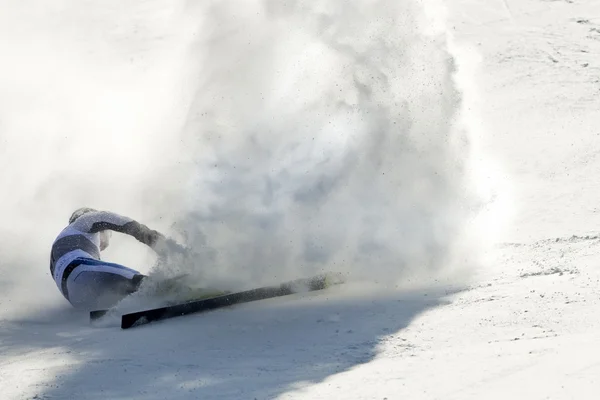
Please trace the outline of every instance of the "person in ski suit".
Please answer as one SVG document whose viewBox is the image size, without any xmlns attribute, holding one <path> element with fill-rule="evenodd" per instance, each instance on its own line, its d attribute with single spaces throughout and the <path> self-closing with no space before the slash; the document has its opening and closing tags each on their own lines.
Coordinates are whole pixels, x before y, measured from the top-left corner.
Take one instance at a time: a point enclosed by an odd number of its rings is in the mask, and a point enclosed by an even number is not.
<svg viewBox="0 0 600 400">
<path fill-rule="evenodd" d="M 75 308 L 89 310 L 103 309 L 111 307 L 126 296 L 136 291 L 146 276 L 135 270 L 119 264 L 102 261 L 99 253 L 108 247 L 112 230 L 130 235 L 154 250 L 158 242 L 166 239 L 163 235 L 132 219 L 110 212 L 97 210 L 90 208 L 81 208 L 74 211 L 69 220 L 69 224 L 59 234 L 52 245 L 50 260 L 50 272 L 61 293 Z"/>
</svg>

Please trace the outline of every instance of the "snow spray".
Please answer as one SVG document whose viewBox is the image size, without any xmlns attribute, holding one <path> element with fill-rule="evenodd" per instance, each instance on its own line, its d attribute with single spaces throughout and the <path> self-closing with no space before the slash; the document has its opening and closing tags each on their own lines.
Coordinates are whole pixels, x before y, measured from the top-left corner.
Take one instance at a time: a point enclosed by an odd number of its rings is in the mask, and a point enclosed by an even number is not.
<svg viewBox="0 0 600 400">
<path fill-rule="evenodd" d="M 355 279 L 393 283 L 411 276 L 435 276 L 446 269 L 465 267 L 471 263 L 459 249 L 464 249 L 465 232 L 482 204 L 470 175 L 474 150 L 457 73 L 457 63 L 444 22 L 443 8 L 435 2 L 376 0 L 351 2 L 339 1 L 222 1 L 201 5 L 196 40 L 189 53 L 194 91 L 182 138 L 189 167 L 184 206 L 176 226 L 199 255 L 187 267 L 212 284 L 244 287 L 327 271 L 343 271 Z"/>
</svg>

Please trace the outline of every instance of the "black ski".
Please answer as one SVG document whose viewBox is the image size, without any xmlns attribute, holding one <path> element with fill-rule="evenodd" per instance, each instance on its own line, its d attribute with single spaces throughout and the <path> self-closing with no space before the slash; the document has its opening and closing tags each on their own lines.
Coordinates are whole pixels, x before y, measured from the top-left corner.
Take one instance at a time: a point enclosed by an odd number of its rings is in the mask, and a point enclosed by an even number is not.
<svg viewBox="0 0 600 400">
<path fill-rule="evenodd" d="M 273 286 L 263 287 L 200 300 L 194 300 L 182 303 L 158 308 L 140 311 L 122 315 L 121 320 L 121 329 L 127 329 L 143 325 L 148 323 L 191 314 L 205 312 L 242 303 L 246 303 L 261 300 L 289 295 L 305 291 L 315 291 L 325 289 L 333 285 L 338 284 L 343 282 L 341 276 L 326 274 L 304 279 L 300 279 Z M 98 318 L 106 312 L 99 311 L 90 313 L 90 318 Z"/>
</svg>

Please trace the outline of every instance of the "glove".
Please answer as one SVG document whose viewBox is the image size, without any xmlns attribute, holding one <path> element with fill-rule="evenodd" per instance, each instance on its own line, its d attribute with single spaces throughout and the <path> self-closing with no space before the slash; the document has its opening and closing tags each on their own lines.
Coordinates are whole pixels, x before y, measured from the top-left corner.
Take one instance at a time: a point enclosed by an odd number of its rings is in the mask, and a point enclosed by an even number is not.
<svg viewBox="0 0 600 400">
<path fill-rule="evenodd" d="M 149 247 L 154 248 L 159 241 L 165 240 L 165 236 L 155 230 L 153 230 L 144 225 L 140 225 L 139 233 L 136 238 L 141 242 L 149 246 Z"/>
</svg>

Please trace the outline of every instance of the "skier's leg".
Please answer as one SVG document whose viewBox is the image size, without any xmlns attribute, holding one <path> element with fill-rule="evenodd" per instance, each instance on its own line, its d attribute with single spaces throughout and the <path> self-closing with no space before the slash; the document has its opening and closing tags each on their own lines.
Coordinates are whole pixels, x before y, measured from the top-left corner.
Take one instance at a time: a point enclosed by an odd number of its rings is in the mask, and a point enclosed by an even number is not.
<svg viewBox="0 0 600 400">
<path fill-rule="evenodd" d="M 92 310 L 109 308 L 128 295 L 136 291 L 145 276 L 136 271 L 118 264 L 101 262 L 96 260 L 84 260 L 69 276 L 66 283 L 68 294 L 68 299 L 74 307 L 81 309 Z"/>
</svg>

